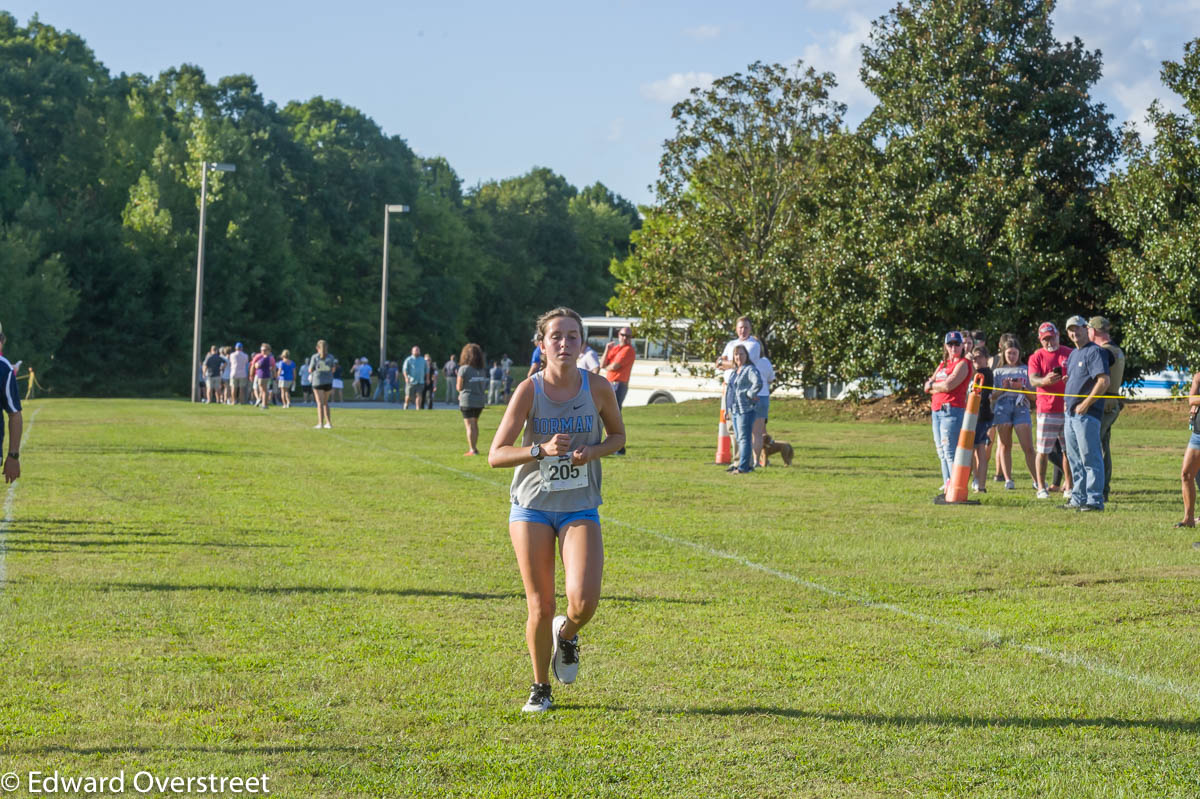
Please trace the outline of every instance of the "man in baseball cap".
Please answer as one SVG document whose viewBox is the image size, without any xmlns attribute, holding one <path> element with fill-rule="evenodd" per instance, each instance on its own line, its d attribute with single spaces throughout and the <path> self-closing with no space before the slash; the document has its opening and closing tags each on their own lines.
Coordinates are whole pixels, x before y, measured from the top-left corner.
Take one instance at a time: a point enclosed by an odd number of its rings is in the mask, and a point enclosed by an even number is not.
<svg viewBox="0 0 1200 799">
<path fill-rule="evenodd" d="M 1042 347 L 1033 353 L 1028 360 L 1029 380 L 1036 390 L 1037 432 L 1035 474 L 1038 499 L 1050 498 L 1050 487 L 1046 480 L 1046 472 L 1051 453 L 1057 448 L 1065 451 L 1065 418 L 1063 396 L 1065 385 L 1065 366 L 1072 350 L 1060 345 L 1059 332 L 1054 323 L 1046 321 L 1039 326 L 1037 334 Z M 1069 468 L 1064 468 L 1064 483 L 1068 489 L 1071 485 L 1071 476 Z"/>
<path fill-rule="evenodd" d="M 1090 339 L 1107 352 L 1110 358 L 1110 378 L 1109 395 L 1118 395 L 1123 381 L 1125 354 L 1111 339 L 1111 324 L 1108 319 L 1102 316 L 1094 316 L 1088 322 L 1087 326 Z M 1112 461 L 1110 443 L 1112 426 L 1121 412 L 1121 400 L 1109 398 L 1105 402 L 1104 414 L 1101 421 L 1101 442 L 1105 472 L 1104 501 L 1108 502 L 1112 477 Z"/>
<path fill-rule="evenodd" d="M 1075 346 L 1066 365 L 1065 411 L 1066 415 L 1065 438 L 1073 485 L 1070 499 L 1063 507 L 1083 511 L 1102 511 L 1104 507 L 1104 466 L 1100 435 L 1101 423 L 1105 407 L 1105 400 L 1096 398 L 1105 394 L 1110 383 L 1109 355 L 1089 339 L 1087 321 L 1078 315 L 1067 320 L 1068 332 Z"/>
</svg>

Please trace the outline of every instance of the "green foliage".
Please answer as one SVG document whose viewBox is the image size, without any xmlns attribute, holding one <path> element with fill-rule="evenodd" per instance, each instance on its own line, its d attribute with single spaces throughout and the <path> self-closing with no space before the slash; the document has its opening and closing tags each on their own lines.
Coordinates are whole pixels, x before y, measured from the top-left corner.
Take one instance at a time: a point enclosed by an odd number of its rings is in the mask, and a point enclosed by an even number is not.
<svg viewBox="0 0 1200 799">
<path fill-rule="evenodd" d="M 755 62 L 746 73 L 727 76 L 675 106 L 676 133 L 665 145 L 656 189 L 658 205 L 647 210 L 644 227 L 633 235 L 634 254 L 611 268 L 620 281 L 613 307 L 618 311 L 643 318 L 642 333 L 667 340 L 679 334 L 668 325 L 672 319 L 692 318 L 689 351 L 703 363 L 729 338 L 736 316 L 747 314 L 767 346 L 782 381 L 792 382 L 812 363 L 807 331 L 797 314 L 796 301 L 815 242 L 805 233 L 820 213 L 823 185 L 819 179 L 837 137 L 844 107 L 828 99 L 833 75 Z"/>
<path fill-rule="evenodd" d="M 1200 38 L 1186 44 L 1181 62 L 1165 62 L 1162 72 L 1163 82 L 1182 98 L 1186 112 L 1169 112 L 1156 102 L 1147 113 L 1155 135 L 1145 145 L 1131 126 L 1124 131 L 1125 167 L 1113 175 L 1099 205 L 1102 217 L 1118 231 L 1122 240 L 1111 252 L 1111 266 L 1120 286 L 1112 304 L 1124 317 L 1124 336 L 1128 348 L 1150 364 L 1200 365 L 1200 345 L 1194 333 L 1200 323 L 1200 124 Z"/>
<path fill-rule="evenodd" d="M 1086 51 L 1078 40 L 1061 44 L 1051 34 L 1052 3 L 1041 0 L 957 1 L 917 0 L 878 19 L 864 53 L 862 79 L 880 101 L 858 133 L 877 150 L 865 163 L 854 164 L 862 175 L 860 203 L 871 211 L 852 232 L 869 242 L 869 259 L 851 261 L 861 278 L 873 287 L 876 309 L 855 341 L 869 353 L 870 373 L 890 375 L 912 386 L 928 371 L 944 330 L 964 326 L 1015 332 L 1031 344 L 1038 321 L 1100 311 L 1112 284 L 1103 259 L 1106 234 L 1090 207 L 1100 173 L 1112 162 L 1117 143 L 1104 107 L 1090 99 L 1090 90 L 1100 75 L 1100 53 Z"/>
<path fill-rule="evenodd" d="M 839 130 L 840 110 L 825 98 L 829 75 L 787 75 L 780 66 L 752 65 L 748 76 L 732 75 L 676 107 L 677 135 L 665 145 L 657 197 L 631 258 L 613 268 L 620 280 L 615 308 L 652 318 L 653 332 L 663 333 L 663 319 L 694 318 L 693 337 L 711 353 L 743 312 L 769 337 L 775 368 L 792 381 L 801 374 L 889 378 L 914 386 L 927 374 L 944 330 L 968 326 L 1015 332 L 1029 339 L 1040 320 L 1102 311 L 1113 284 L 1104 253 L 1111 234 L 1092 209 L 1094 194 L 1117 149 L 1109 115 L 1089 94 L 1100 73 L 1100 55 L 1054 39 L 1049 21 L 1054 4 L 1036 0 L 913 0 L 875 21 L 861 75 L 879 103 L 856 132 Z"/>
<path fill-rule="evenodd" d="M 413 211 L 390 219 L 388 314 L 389 352 L 394 355 L 415 343 L 440 355 L 458 351 L 469 336 L 491 350 L 521 350 L 534 314 L 559 301 L 597 312 L 611 294 L 608 260 L 625 254 L 637 211 L 599 183 L 581 193 L 548 170 L 536 170 L 489 199 L 489 186 L 465 197 L 458 176 L 444 159 L 418 159 L 401 137 L 389 136 L 359 110 L 320 96 L 279 108 L 263 99 L 252 76 L 232 74 L 213 83 L 193 64 L 169 68 L 154 79 L 141 75 L 111 77 L 80 38 L 33 20 L 23 29 L 10 14 L 0 13 L 0 273 L 6 292 L 0 310 L 12 354 L 35 364 L 41 381 L 59 393 L 180 393 L 188 383 L 202 162 L 232 161 L 237 172 L 208 174 L 203 344 L 265 341 L 303 358 L 317 338 L 327 338 L 336 354 L 348 358 L 377 352 L 384 205 L 407 204 Z"/>
</svg>

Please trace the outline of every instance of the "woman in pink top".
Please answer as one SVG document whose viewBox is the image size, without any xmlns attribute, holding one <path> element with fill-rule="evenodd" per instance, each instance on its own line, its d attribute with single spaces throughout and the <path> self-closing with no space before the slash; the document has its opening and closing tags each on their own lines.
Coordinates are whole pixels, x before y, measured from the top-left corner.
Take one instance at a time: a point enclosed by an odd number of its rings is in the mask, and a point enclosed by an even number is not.
<svg viewBox="0 0 1200 799">
<path fill-rule="evenodd" d="M 973 364 L 963 353 L 963 336 L 957 331 L 950 331 L 944 338 L 944 358 L 923 388 L 932 398 L 932 432 L 941 467 L 943 479 L 943 492 L 948 489 L 957 443 L 965 412 L 966 394 L 973 372 Z"/>
</svg>

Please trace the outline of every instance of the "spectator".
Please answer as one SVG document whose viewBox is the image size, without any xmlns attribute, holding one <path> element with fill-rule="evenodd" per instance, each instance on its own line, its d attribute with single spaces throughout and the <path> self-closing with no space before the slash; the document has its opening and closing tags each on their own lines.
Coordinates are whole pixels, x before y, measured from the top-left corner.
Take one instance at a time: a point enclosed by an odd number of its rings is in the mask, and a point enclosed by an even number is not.
<svg viewBox="0 0 1200 799">
<path fill-rule="evenodd" d="M 1088 321 L 1088 334 L 1092 341 L 1109 353 L 1110 385 L 1107 393 L 1115 396 L 1105 400 L 1104 413 L 1101 422 L 1101 441 L 1105 474 L 1104 499 L 1107 504 L 1109 498 L 1112 476 L 1112 461 L 1110 444 L 1111 429 L 1122 409 L 1122 401 L 1116 398 L 1122 385 L 1125 361 L 1125 354 L 1111 339 L 1111 324 L 1105 317 L 1095 316 Z"/>
<path fill-rule="evenodd" d="M 277 374 L 280 396 L 280 401 L 283 408 L 290 408 L 290 395 L 294 380 L 296 364 L 290 357 L 290 352 L 287 348 L 281 352 L 281 357 L 277 364 Z"/>
<path fill-rule="evenodd" d="M 606 346 L 601 362 L 601 368 L 607 369 L 606 376 L 612 385 L 617 401 L 619 410 L 623 410 L 623 402 L 627 395 L 633 366 L 636 359 L 636 354 L 633 344 L 631 327 L 625 326 L 618 331 L 618 339 L 615 344 L 610 341 Z M 624 443 L 616 454 L 626 455 Z"/>
<path fill-rule="evenodd" d="M 1174 528 L 1194 528 L 1196 524 L 1195 509 L 1197 488 L 1196 484 L 1197 476 L 1200 472 L 1200 416 L 1200 369 L 1193 374 L 1188 398 L 1190 438 L 1184 454 L 1181 470 L 1182 495 L 1184 507 L 1184 515 L 1182 521 L 1175 523 Z"/>
<path fill-rule="evenodd" d="M 736 320 L 735 326 L 736 338 L 726 344 L 722 353 L 715 363 L 717 370 L 727 371 L 733 367 L 733 349 L 740 344 L 745 346 L 752 362 L 757 363 L 762 356 L 761 343 L 757 337 L 753 336 L 751 323 L 748 317 L 742 316 Z"/>
<path fill-rule="evenodd" d="M 272 355 L 270 346 L 266 343 L 262 343 L 259 352 L 255 355 L 250 364 L 250 369 L 254 378 L 254 394 L 255 404 L 264 409 L 268 408 L 270 392 L 270 384 L 275 368 L 275 360 Z"/>
<path fill-rule="evenodd" d="M 1071 354 L 1066 367 L 1067 378 L 1065 403 L 1066 421 L 1065 437 L 1073 487 L 1071 497 L 1063 507 L 1083 511 L 1104 511 L 1104 469 L 1100 430 L 1106 401 L 1095 399 L 1107 392 L 1110 381 L 1108 353 L 1089 339 L 1087 321 L 1077 314 L 1067 321 L 1068 333 L 1076 348 Z"/>
<path fill-rule="evenodd" d="M 330 397 L 330 402 L 343 402 L 343 397 L 344 381 L 343 377 L 344 373 L 343 368 L 340 363 L 335 360 L 332 372 L 332 387 Z"/>
<path fill-rule="evenodd" d="M 428 353 L 424 357 L 426 368 L 425 378 L 422 396 L 425 409 L 433 410 L 437 375 L 437 370 L 432 358 Z"/>
<path fill-rule="evenodd" d="M 303 401 L 306 403 L 312 400 L 312 385 L 308 361 L 301 365 L 299 370 Z"/>
<path fill-rule="evenodd" d="M 996 452 L 997 467 L 1007 490 L 1016 489 L 1012 468 L 1012 437 L 1015 432 L 1024 454 L 1029 474 L 1037 489 L 1028 395 L 1016 392 L 1031 390 L 1028 378 L 1028 369 L 1023 362 L 1018 340 L 1014 334 L 1006 333 L 1000 340 L 1002 363 L 994 369 L 993 385 L 1014 390 L 1000 392 L 993 402 L 993 427 Z"/>
<path fill-rule="evenodd" d="M 374 370 L 365 356 L 360 359 L 360 363 L 358 375 L 358 385 L 360 398 L 364 400 L 369 400 L 371 396 L 371 377 Z"/>
<path fill-rule="evenodd" d="M 531 356 L 530 367 L 528 373 L 530 376 L 537 373 L 544 367 L 543 358 L 543 354 L 540 342 L 536 336 L 532 340 L 535 345 Z"/>
<path fill-rule="evenodd" d="M 206 390 L 205 403 L 215 403 L 220 401 L 221 391 L 221 372 L 223 361 L 216 345 L 212 345 L 208 354 L 203 363 Z"/>
<path fill-rule="evenodd" d="M 1037 429 L 1037 456 L 1035 460 L 1035 481 L 1037 485 L 1037 497 L 1041 499 L 1050 498 L 1050 488 L 1046 482 L 1046 471 L 1050 453 L 1059 445 L 1065 448 L 1064 428 L 1065 422 L 1063 395 L 1066 384 L 1064 379 L 1065 367 L 1071 353 L 1070 349 L 1060 345 L 1059 333 L 1053 322 L 1045 322 L 1039 327 L 1038 334 L 1041 348 L 1030 356 L 1028 363 L 1028 373 L 1030 384 L 1036 389 Z M 1071 488 L 1070 469 L 1064 469 L 1065 495 Z"/>
<path fill-rule="evenodd" d="M 232 392 L 230 378 L 230 360 L 231 348 L 228 346 L 223 346 L 220 351 L 222 357 L 221 384 L 221 392 L 220 401 L 225 404 L 232 404 Z"/>
<path fill-rule="evenodd" d="M 737 474 L 747 474 L 754 470 L 752 433 L 757 404 L 763 381 L 745 346 L 739 343 L 733 350 L 733 368 L 728 379 L 726 389 L 726 407 L 731 412 L 735 434 L 738 440 L 739 454 L 738 462 L 726 471 Z"/>
<path fill-rule="evenodd" d="M 771 383 L 775 380 L 775 372 L 772 364 L 767 355 L 766 348 L 762 347 L 762 356 L 755 364 L 762 379 L 762 387 L 758 396 L 752 433 L 752 447 L 754 455 L 754 463 L 761 466 L 765 466 L 766 458 L 764 451 L 764 439 L 769 413 Z"/>
<path fill-rule="evenodd" d="M 394 361 L 389 361 L 385 377 L 386 384 L 384 394 L 385 401 L 391 403 L 399 403 L 400 388 L 399 383 L 400 368 L 398 363 Z"/>
<path fill-rule="evenodd" d="M 975 476 L 973 483 L 974 490 L 978 493 L 986 492 L 988 466 L 990 461 L 992 439 L 990 433 L 993 417 L 990 387 L 994 385 L 993 371 L 989 366 L 990 354 L 985 344 L 979 343 L 980 337 L 972 335 L 976 342 L 972 352 L 972 359 L 977 373 L 982 374 L 985 388 L 981 391 L 979 412 L 974 440 L 974 465 L 973 472 Z"/>
<path fill-rule="evenodd" d="M 422 409 L 422 393 L 424 389 L 426 363 L 418 346 L 413 346 L 410 354 L 403 363 L 403 371 L 405 382 L 405 389 L 404 410 L 408 409 L 410 400 L 414 402 L 416 409 Z"/>
<path fill-rule="evenodd" d="M 969 358 L 963 354 L 963 335 L 958 331 L 950 331 L 945 335 L 943 344 L 944 356 L 931 377 L 925 382 L 924 391 L 932 396 L 932 431 L 943 479 L 942 493 L 948 493 L 959 435 L 965 413 L 966 395 L 973 373 L 973 366 Z"/>
<path fill-rule="evenodd" d="M 318 422 L 313 429 L 331 428 L 330 407 L 330 398 L 333 387 L 333 375 L 338 365 L 337 359 L 329 354 L 326 340 L 319 340 L 316 345 L 316 351 L 307 362 L 318 413 Z"/>
<path fill-rule="evenodd" d="M 512 395 L 513 389 L 513 381 L 512 370 L 513 360 L 509 357 L 507 353 L 504 353 L 499 362 L 504 374 L 504 386 L 502 392 L 502 400 L 506 405 Z"/>
<path fill-rule="evenodd" d="M 244 352 L 242 342 L 237 342 L 230 356 L 230 363 L 231 385 L 233 393 L 233 404 L 242 404 L 247 401 L 247 396 L 249 384 L 249 355 Z"/>
<path fill-rule="evenodd" d="M 599 356 L 590 345 L 584 342 L 583 346 L 583 350 L 577 360 L 577 368 L 595 374 L 599 374 L 600 368 L 600 363 Z"/>
<path fill-rule="evenodd" d="M 457 379 L 458 364 L 453 353 L 443 365 L 443 373 L 445 380 L 445 401 L 449 404 L 457 401 Z"/>
<path fill-rule="evenodd" d="M 498 404 L 502 397 L 505 379 L 503 369 L 497 361 L 493 361 L 490 373 L 489 393 L 488 400 L 489 404 Z"/>
<path fill-rule="evenodd" d="M 486 391 L 491 381 L 485 369 L 482 350 L 477 343 L 467 343 L 460 354 L 460 364 L 456 371 L 456 387 L 459 393 L 458 402 L 464 423 L 468 446 L 466 456 L 478 456 L 478 420 L 486 404 Z"/>
</svg>

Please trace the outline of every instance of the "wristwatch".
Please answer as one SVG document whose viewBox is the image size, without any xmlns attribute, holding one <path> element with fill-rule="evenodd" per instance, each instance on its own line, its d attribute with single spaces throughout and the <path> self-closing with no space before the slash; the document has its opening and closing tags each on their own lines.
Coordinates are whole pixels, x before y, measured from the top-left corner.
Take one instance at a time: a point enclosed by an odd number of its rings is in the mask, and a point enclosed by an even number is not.
<svg viewBox="0 0 1200 799">
<path fill-rule="evenodd" d="M 536 460 L 542 460 L 544 456 L 540 444 L 535 444 L 531 447 L 530 452 L 531 456 Z"/>
<path fill-rule="evenodd" d="M 8 458 L 15 460 L 19 460 L 19 453 L 9 452 L 8 454 Z"/>
</svg>

